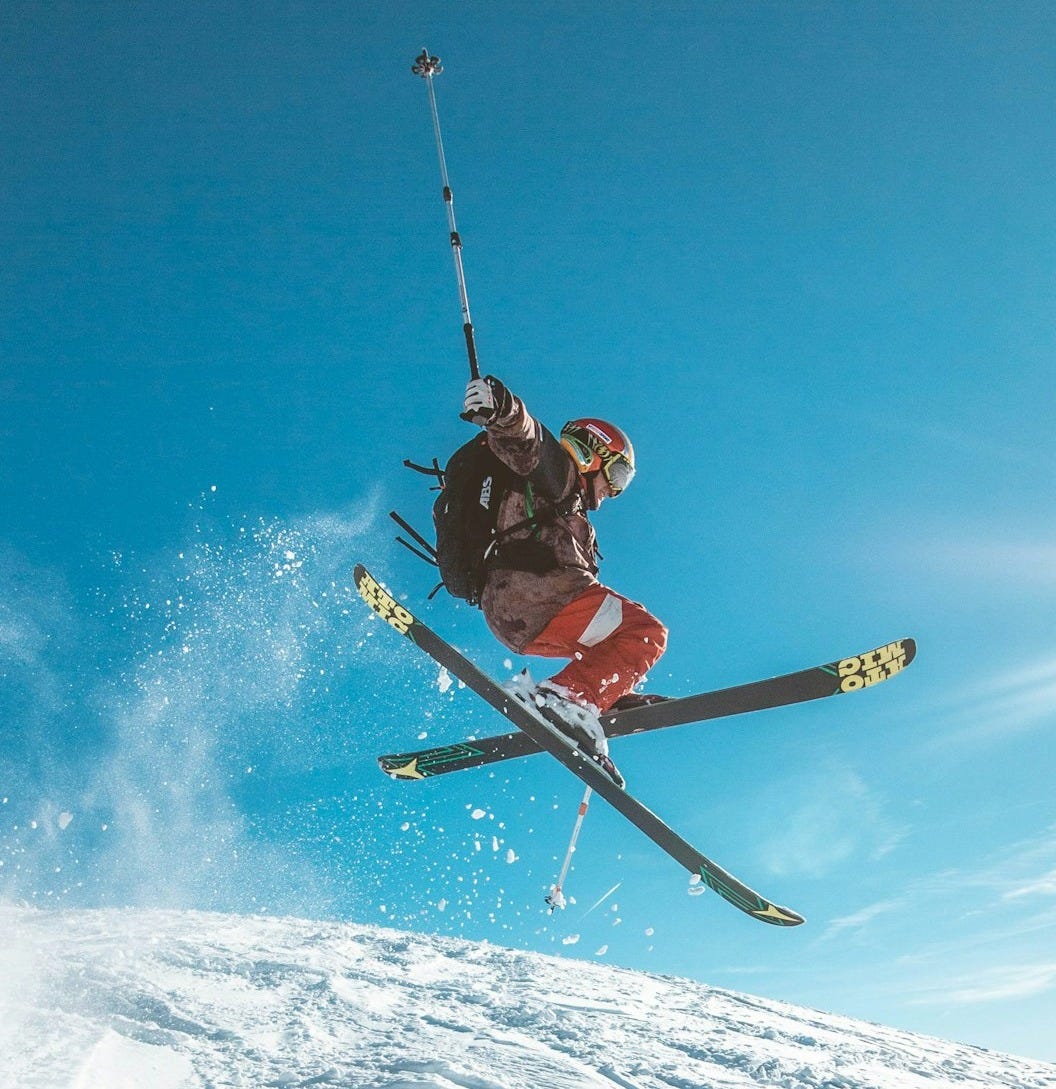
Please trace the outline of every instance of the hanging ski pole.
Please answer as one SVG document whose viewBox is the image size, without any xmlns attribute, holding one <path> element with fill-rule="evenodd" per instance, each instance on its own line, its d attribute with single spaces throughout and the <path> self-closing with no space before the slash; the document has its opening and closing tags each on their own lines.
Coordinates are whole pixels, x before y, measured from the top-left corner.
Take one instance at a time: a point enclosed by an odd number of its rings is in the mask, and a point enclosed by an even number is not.
<svg viewBox="0 0 1056 1089">
<path fill-rule="evenodd" d="M 453 205 L 453 197 L 449 181 L 433 82 L 434 76 L 442 72 L 440 58 L 429 54 L 424 48 L 412 67 L 412 72 L 425 80 L 428 91 L 441 174 L 443 198 L 446 210 L 453 256 L 459 291 L 464 331 L 471 377 L 476 379 L 480 376 L 462 259 L 462 243 L 457 229 Z"/>
<path fill-rule="evenodd" d="M 546 899 L 551 915 L 558 908 L 564 909 L 565 905 L 565 899 L 563 893 L 563 885 L 571 864 L 572 857 L 575 852 L 578 838 L 584 819 L 588 810 L 592 789 L 587 787 L 580 804 L 570 841 L 561 870 L 556 882 Z"/>
</svg>

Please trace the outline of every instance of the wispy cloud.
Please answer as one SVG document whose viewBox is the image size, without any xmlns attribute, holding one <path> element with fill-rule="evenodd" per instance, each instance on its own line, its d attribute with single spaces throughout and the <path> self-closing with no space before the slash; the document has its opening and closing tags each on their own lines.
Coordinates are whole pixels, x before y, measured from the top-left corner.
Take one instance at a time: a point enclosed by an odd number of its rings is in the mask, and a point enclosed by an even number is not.
<svg viewBox="0 0 1056 1089">
<path fill-rule="evenodd" d="M 926 713 L 935 725 L 929 746 L 990 742 L 1056 722 L 1056 653 L 1051 653 L 1034 661 L 991 676 L 962 689 L 932 706 Z"/>
<path fill-rule="evenodd" d="M 1053 458 L 1049 449 L 1006 429 L 981 429 L 977 427 L 955 426 L 930 413 L 926 418 L 908 416 L 903 412 L 885 414 L 870 406 L 870 411 L 859 413 L 859 425 L 909 437 L 914 446 L 929 445 L 933 447 L 936 462 L 948 461 L 952 454 L 962 461 L 965 457 L 983 464 L 1003 464 L 1014 470 L 1036 474 L 1040 471 L 1052 472 Z"/>
<path fill-rule="evenodd" d="M 1049 540 L 1025 540 L 960 537 L 951 537 L 921 544 L 915 551 L 916 561 L 955 576 L 959 581 L 969 574 L 974 582 L 997 583 L 1014 582 L 1017 586 L 1025 584 L 1038 585 L 1056 588 L 1056 544 Z"/>
<path fill-rule="evenodd" d="M 806 874 L 821 876 L 852 857 L 861 856 L 877 859 L 894 850 L 906 832 L 886 816 L 881 798 L 855 770 L 834 761 L 827 761 L 816 769 L 813 775 L 797 783 L 793 797 L 787 800 L 785 812 L 779 830 L 769 829 L 763 854 L 766 863 L 775 874 Z"/>
<path fill-rule="evenodd" d="M 832 920 L 819 940 L 823 941 L 836 936 L 842 932 L 851 931 L 859 931 L 874 923 L 881 916 L 896 912 L 905 906 L 906 902 L 904 898 L 893 898 L 874 903 L 851 914 Z"/>
<path fill-rule="evenodd" d="M 1034 995 L 1056 989 L 1056 960 L 1050 955 L 1038 957 L 1039 943 L 1051 954 L 1051 936 L 1056 930 L 1056 827 L 983 858 L 975 867 L 943 870 L 908 882 L 896 896 L 878 900 L 832 920 L 815 944 L 861 936 L 873 946 L 899 951 L 892 985 L 910 1002 L 920 1005 L 981 1004 Z M 941 920 L 941 924 L 920 929 L 921 919 Z M 885 969 L 877 968 L 877 988 Z"/>
<path fill-rule="evenodd" d="M 1010 889 L 1003 894 L 1003 899 L 1010 900 L 1038 896 L 1051 896 L 1056 897 L 1056 868 L 1037 880 L 1029 881 L 1021 886 Z"/>
<path fill-rule="evenodd" d="M 971 869 L 948 869 L 918 880 L 911 888 L 912 897 L 968 902 L 992 917 L 1001 904 L 1033 898 L 1039 911 L 1046 911 L 1050 905 L 1046 897 L 1056 897 L 1056 826 L 1051 826 L 1037 836 L 1014 843 L 980 861 L 979 865 Z"/>
<path fill-rule="evenodd" d="M 960 977 L 921 991 L 909 1000 L 916 1005 L 981 1004 L 1014 1000 L 1034 996 L 1056 989 L 1056 961 L 1037 964 L 1013 964 L 990 968 L 973 974 L 969 977 Z"/>
</svg>

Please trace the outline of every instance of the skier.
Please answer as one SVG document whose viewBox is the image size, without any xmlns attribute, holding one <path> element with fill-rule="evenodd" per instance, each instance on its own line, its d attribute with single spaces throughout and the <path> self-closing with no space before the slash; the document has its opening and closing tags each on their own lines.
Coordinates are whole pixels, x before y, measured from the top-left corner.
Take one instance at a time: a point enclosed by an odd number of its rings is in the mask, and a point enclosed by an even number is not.
<svg viewBox="0 0 1056 1089">
<path fill-rule="evenodd" d="M 547 718 L 575 740 L 622 787 L 625 782 L 608 755 L 607 742 L 598 716 L 611 709 L 647 702 L 651 699 L 631 692 L 665 651 L 667 628 L 641 605 L 604 586 L 597 578 L 599 553 L 588 513 L 625 489 L 635 475 L 634 456 L 630 441 L 620 428 L 597 419 L 576 419 L 564 425 L 559 440 L 528 412 L 523 402 L 493 376 L 472 379 L 466 387 L 463 418 L 487 428 L 488 446 L 525 484 L 499 497 L 498 533 L 522 523 L 524 527 L 507 535 L 490 558 L 480 606 L 491 631 L 506 646 L 519 654 L 572 659 L 559 673 L 535 686 L 527 695 Z"/>
</svg>

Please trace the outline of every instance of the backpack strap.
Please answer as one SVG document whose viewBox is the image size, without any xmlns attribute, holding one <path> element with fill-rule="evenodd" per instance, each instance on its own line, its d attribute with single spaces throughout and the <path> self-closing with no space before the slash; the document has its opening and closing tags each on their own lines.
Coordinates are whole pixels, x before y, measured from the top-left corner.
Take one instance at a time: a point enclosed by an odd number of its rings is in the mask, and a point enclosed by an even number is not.
<svg viewBox="0 0 1056 1089">
<path fill-rule="evenodd" d="M 437 566 L 435 547 L 395 511 L 390 511 L 389 516 L 419 544 L 424 548 L 424 552 L 415 547 L 401 537 L 396 538 L 397 542 L 402 544 L 417 556 L 434 566 Z"/>
<path fill-rule="evenodd" d="M 406 467 L 424 475 L 436 477 L 438 484 L 430 490 L 442 490 L 445 485 L 445 476 L 444 471 L 440 466 L 437 458 L 434 457 L 432 467 L 427 467 L 416 464 L 408 459 L 404 459 L 403 464 Z"/>
<path fill-rule="evenodd" d="M 579 490 L 574 485 L 568 495 L 563 499 L 556 502 L 544 501 L 544 508 L 541 512 L 536 510 L 531 482 L 526 480 L 525 495 L 526 508 L 529 513 L 528 517 L 500 531 L 495 532 L 483 556 L 485 563 L 493 559 L 495 550 L 503 540 L 515 533 L 527 529 L 536 529 L 545 525 L 550 525 L 557 521 L 558 517 L 566 517 L 573 513 L 580 498 Z"/>
</svg>

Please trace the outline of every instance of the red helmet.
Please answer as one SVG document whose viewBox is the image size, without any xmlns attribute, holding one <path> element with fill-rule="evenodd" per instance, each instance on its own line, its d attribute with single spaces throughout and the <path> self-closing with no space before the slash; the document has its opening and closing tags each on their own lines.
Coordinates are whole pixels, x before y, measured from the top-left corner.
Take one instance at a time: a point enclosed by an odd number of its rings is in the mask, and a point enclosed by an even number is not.
<svg viewBox="0 0 1056 1089">
<path fill-rule="evenodd" d="M 633 478 L 635 471 L 634 453 L 632 445 L 626 434 L 619 427 L 599 419 L 583 418 L 567 422 L 561 430 L 560 439 L 562 445 L 573 459 L 582 475 L 600 470 L 604 475 L 614 496 L 625 490 Z"/>
</svg>

